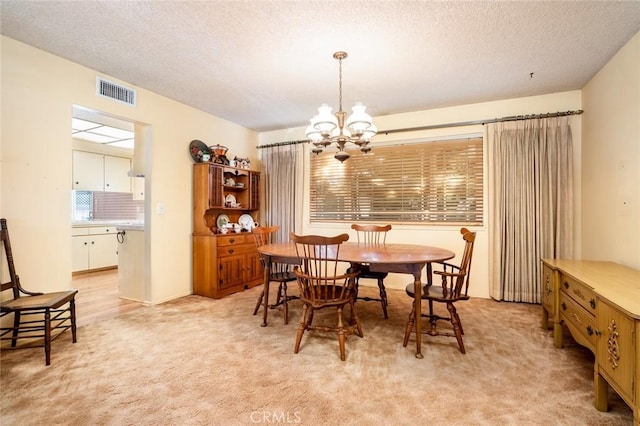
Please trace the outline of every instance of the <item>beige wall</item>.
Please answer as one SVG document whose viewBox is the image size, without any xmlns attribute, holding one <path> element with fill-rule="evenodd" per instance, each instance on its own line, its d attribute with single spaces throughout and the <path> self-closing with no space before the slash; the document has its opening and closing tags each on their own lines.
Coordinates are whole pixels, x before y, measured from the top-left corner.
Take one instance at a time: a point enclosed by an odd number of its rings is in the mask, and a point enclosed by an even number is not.
<svg viewBox="0 0 640 426">
<path fill-rule="evenodd" d="M 640 270 L 640 33 L 638 33 L 613 57 L 583 89 L 584 118 L 583 139 L 583 202 L 582 206 L 583 222 L 583 258 L 614 261 Z"/>
<path fill-rule="evenodd" d="M 71 147 L 70 127 L 73 104 L 97 110 L 121 118 L 150 125 L 152 130 L 152 140 L 145 153 L 147 182 L 145 208 L 148 282 L 146 301 L 156 303 L 191 293 L 191 158 L 188 152 L 188 143 L 195 138 L 211 145 L 218 143 L 228 146 L 231 154 L 256 160 L 257 134 L 242 127 L 124 82 L 138 91 L 137 107 L 133 107 L 99 97 L 95 93 L 96 76 L 119 82 L 113 78 L 8 38 L 1 37 L 1 76 L 0 215 L 8 219 L 15 259 L 22 283 L 34 290 L 47 291 L 71 287 Z M 165 215 L 155 214 L 158 203 L 164 204 Z"/>
<path fill-rule="evenodd" d="M 304 138 L 304 127 L 257 134 L 239 126 L 139 88 L 138 105 L 134 108 L 97 97 L 95 93 L 95 76 L 110 77 L 2 36 L 1 43 L 0 215 L 9 220 L 15 257 L 23 282 L 33 289 L 46 291 L 71 287 L 70 189 L 71 185 L 71 153 L 70 122 L 74 103 L 121 118 L 152 125 L 152 141 L 146 152 L 147 193 L 145 203 L 148 286 L 147 301 L 155 303 L 191 293 L 191 160 L 187 151 L 189 140 L 200 139 L 210 145 L 220 143 L 229 146 L 232 154 L 257 160 L 254 145 Z M 636 182 L 640 181 L 640 72 L 640 36 L 636 35 L 582 91 L 577 91 L 377 117 L 376 124 L 381 130 L 573 109 L 585 108 L 585 115 L 572 117 L 576 181 L 575 257 L 608 259 L 640 268 L 639 196 Z M 459 251 L 461 245 L 457 228 L 397 225 L 390 240 L 438 245 Z M 476 229 L 478 237 L 474 259 L 473 296 L 488 297 L 487 225 Z M 387 143 L 424 136 L 436 137 L 484 132 L 483 125 L 460 128 L 377 136 L 374 143 Z M 302 231 L 328 235 L 346 231 L 346 227 L 327 224 L 310 224 L 305 210 Z M 397 275 L 388 280 L 391 287 L 402 288 L 410 279 Z M 165 215 L 155 214 L 158 203 L 165 204 Z"/>
<path fill-rule="evenodd" d="M 400 142 L 421 137 L 437 137 L 484 133 L 484 126 L 480 125 L 454 128 L 446 128 L 421 132 L 382 134 L 384 130 L 407 128 L 438 124 L 471 121 L 508 116 L 582 109 L 580 90 L 547 95 L 468 105 L 378 117 L 374 117 L 375 125 L 382 130 L 374 140 L 373 145 Z M 430 245 L 444 247 L 456 252 L 456 258 L 460 258 L 463 246 L 458 227 L 439 227 L 412 225 L 394 225 L 387 241 Z M 477 297 L 489 298 L 488 226 L 485 220 L 485 226 L 470 228 L 478 233 L 475 246 L 472 272 L 473 278 L 469 293 Z M 582 116 L 573 116 L 571 120 L 573 131 L 576 199 L 574 252 L 579 253 L 580 243 L 580 216 L 578 210 L 580 203 L 580 157 Z M 355 239 L 355 234 L 350 230 L 348 224 L 310 224 L 307 209 L 309 191 L 305 191 L 305 201 L 302 206 L 304 219 L 301 232 L 330 235 L 347 232 Z M 261 133 L 259 137 L 260 145 L 284 141 L 304 139 L 304 127 Z M 403 289 L 411 280 L 409 276 L 394 274 L 384 281 L 388 287 Z M 304 172 L 303 181 L 306 189 L 308 185 L 308 174 Z M 485 218 L 489 217 L 485 209 Z M 309 170 L 306 163 L 305 170 Z"/>
</svg>

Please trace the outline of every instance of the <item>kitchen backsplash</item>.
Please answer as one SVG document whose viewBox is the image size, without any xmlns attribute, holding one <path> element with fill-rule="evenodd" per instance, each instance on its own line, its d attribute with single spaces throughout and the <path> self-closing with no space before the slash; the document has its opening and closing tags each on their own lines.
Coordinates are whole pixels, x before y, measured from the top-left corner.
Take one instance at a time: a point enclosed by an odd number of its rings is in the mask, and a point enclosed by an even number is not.
<svg viewBox="0 0 640 426">
<path fill-rule="evenodd" d="M 133 194 L 127 193 L 90 191 L 75 191 L 74 220 L 107 220 L 144 221 L 144 200 L 132 200 Z"/>
</svg>

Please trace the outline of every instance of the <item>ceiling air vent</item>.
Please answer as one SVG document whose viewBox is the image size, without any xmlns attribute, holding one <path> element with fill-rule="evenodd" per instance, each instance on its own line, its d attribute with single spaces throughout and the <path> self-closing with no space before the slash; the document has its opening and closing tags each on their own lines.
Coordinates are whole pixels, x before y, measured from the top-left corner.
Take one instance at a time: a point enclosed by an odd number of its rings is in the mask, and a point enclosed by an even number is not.
<svg viewBox="0 0 640 426">
<path fill-rule="evenodd" d="M 97 94 L 101 96 L 105 97 L 134 106 L 136 105 L 136 91 L 134 90 L 97 77 Z"/>
</svg>

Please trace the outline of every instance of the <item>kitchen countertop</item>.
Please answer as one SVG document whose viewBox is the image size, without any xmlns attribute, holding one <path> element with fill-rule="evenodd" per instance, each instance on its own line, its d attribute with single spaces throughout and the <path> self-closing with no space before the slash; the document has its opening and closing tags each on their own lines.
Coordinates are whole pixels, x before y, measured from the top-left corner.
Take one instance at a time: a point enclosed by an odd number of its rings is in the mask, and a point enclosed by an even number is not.
<svg viewBox="0 0 640 426">
<path fill-rule="evenodd" d="M 119 224 L 115 226 L 118 231 L 122 230 L 131 231 L 144 231 L 145 229 L 144 224 L 129 223 L 127 224 Z"/>
<path fill-rule="evenodd" d="M 144 223 L 137 222 L 133 221 L 119 220 L 97 220 L 93 221 L 72 221 L 72 228 L 88 227 L 109 226 L 115 226 L 119 230 L 144 230 Z"/>
</svg>

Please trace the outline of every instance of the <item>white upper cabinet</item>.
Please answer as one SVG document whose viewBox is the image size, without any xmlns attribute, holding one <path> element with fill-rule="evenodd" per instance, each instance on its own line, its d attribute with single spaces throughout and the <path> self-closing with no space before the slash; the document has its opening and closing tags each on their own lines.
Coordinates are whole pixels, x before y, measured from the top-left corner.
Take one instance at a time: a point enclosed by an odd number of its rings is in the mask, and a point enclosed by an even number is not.
<svg viewBox="0 0 640 426">
<path fill-rule="evenodd" d="M 128 173 L 131 169 L 131 160 L 127 158 L 104 155 L 104 191 L 111 192 L 131 192 L 131 179 L 128 175 Z"/>
<path fill-rule="evenodd" d="M 122 192 L 129 193 L 132 191 L 131 178 L 127 175 L 131 167 L 131 162 L 129 158 L 113 156 L 73 150 L 73 176 L 72 189 L 76 190 L 93 191 Z"/>
<path fill-rule="evenodd" d="M 80 151 L 73 151 L 73 183 L 72 187 L 74 190 L 97 191 L 104 191 L 104 155 Z"/>
</svg>

